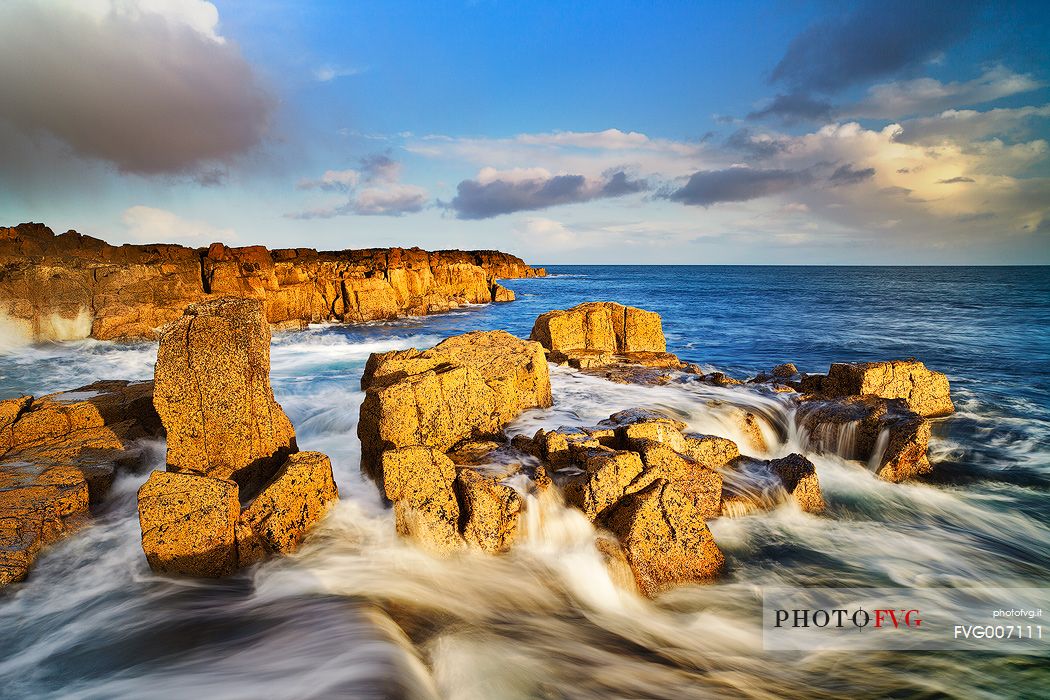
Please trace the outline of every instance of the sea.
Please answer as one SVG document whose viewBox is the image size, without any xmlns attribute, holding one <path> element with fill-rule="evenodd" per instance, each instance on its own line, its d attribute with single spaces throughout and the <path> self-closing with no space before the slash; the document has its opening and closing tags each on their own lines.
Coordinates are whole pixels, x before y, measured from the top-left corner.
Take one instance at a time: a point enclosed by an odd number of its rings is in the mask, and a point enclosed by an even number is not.
<svg viewBox="0 0 1050 700">
<path fill-rule="evenodd" d="M 440 698 L 481 700 L 527 698 L 1050 698 L 1050 645 L 1033 652 L 848 650 L 770 651 L 764 645 L 761 599 L 765 588 L 872 587 L 903 589 L 1050 589 L 1050 267 L 550 266 L 548 278 L 504 281 L 518 301 L 364 325 L 321 325 L 273 336 L 271 372 L 275 394 L 294 424 L 300 447 L 330 455 L 342 499 L 298 552 L 221 581 L 179 580 L 151 574 L 141 551 L 134 493 L 149 473 L 122 476 L 88 528 L 42 552 L 27 582 L 0 593 L 0 698 Z M 711 520 L 711 531 L 728 562 L 714 584 L 685 586 L 650 601 L 615 585 L 594 545 L 595 528 L 556 498 L 528 500 L 519 540 L 508 554 L 433 558 L 395 537 L 392 514 L 359 469 L 360 376 L 369 353 L 407 347 L 427 348 L 453 333 L 499 328 L 527 338 L 536 315 L 600 299 L 660 312 L 670 350 L 690 362 L 743 379 L 787 361 L 805 372 L 826 372 L 831 362 L 915 358 L 948 375 L 957 413 L 933 422 L 931 477 L 899 484 L 880 481 L 864 463 L 815 450 L 796 429 L 789 402 L 748 389 L 679 381 L 663 386 L 625 386 L 563 368 L 552 368 L 553 408 L 527 411 L 509 427 L 510 434 L 568 425 L 591 425 L 617 411 L 641 405 L 670 412 L 698 432 L 745 440 L 724 408 L 738 404 L 758 413 L 770 443 L 765 459 L 802 451 L 815 463 L 828 508 L 819 516 L 786 505 L 740 517 Z M 146 379 L 152 376 L 156 345 L 82 341 L 3 349 L 0 359 L 0 398 L 72 389 L 99 379 Z M 150 443 L 151 468 L 164 468 L 164 445 Z"/>
</svg>

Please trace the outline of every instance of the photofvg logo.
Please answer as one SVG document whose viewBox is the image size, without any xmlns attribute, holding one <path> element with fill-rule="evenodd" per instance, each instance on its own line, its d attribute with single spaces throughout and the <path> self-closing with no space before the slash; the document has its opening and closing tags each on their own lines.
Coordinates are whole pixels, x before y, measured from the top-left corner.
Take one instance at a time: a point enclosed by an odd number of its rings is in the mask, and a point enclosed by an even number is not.
<svg viewBox="0 0 1050 700">
<path fill-rule="evenodd" d="M 1050 608 L 1050 589 L 950 588 L 768 588 L 763 590 L 763 639 L 766 650 L 977 650 L 1007 653 L 1050 654 L 1050 630 L 1042 627 L 1043 610 Z"/>
</svg>

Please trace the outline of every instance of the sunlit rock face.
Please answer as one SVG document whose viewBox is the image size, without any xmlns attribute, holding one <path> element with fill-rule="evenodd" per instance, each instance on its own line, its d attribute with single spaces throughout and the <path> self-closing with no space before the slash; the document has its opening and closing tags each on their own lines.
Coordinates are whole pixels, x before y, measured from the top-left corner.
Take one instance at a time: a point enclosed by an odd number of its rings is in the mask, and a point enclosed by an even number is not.
<svg viewBox="0 0 1050 700">
<path fill-rule="evenodd" d="M 138 492 L 142 546 L 151 567 L 159 573 L 201 577 L 221 577 L 273 555 L 293 551 L 339 496 L 328 457 L 318 452 L 298 453 L 293 426 L 275 399 L 270 383 L 270 328 L 265 319 L 262 301 L 230 297 L 189 305 L 181 319 L 167 327 L 158 347 L 153 403 L 168 435 L 167 470 L 154 472 Z"/>
<path fill-rule="evenodd" d="M 274 397 L 269 378 L 270 358 L 270 329 L 264 318 L 260 301 L 244 299 L 220 299 L 189 306 L 180 320 L 169 326 L 160 340 L 155 376 L 154 404 L 167 430 L 167 465 L 169 471 L 190 472 L 219 479 L 232 479 L 251 491 L 270 478 L 287 456 L 297 451 L 294 429 Z"/>
<path fill-rule="evenodd" d="M 251 298 L 262 302 L 266 321 L 279 328 L 298 328 L 315 321 L 357 322 L 445 311 L 462 305 L 514 300 L 512 292 L 494 282 L 498 279 L 543 276 L 546 271 L 528 266 L 518 257 L 497 251 L 425 251 L 418 249 L 370 249 L 323 252 L 305 248 L 270 250 L 260 246 L 234 248 L 218 243 L 199 249 L 170 244 L 113 246 L 96 238 L 71 231 L 57 236 L 42 223 L 0 228 L 0 328 L 10 343 L 87 338 L 110 339 L 158 338 L 164 326 L 179 319 L 187 305 L 217 297 Z"/>
<path fill-rule="evenodd" d="M 371 355 L 361 382 L 366 393 L 357 432 L 362 442 L 362 468 L 379 482 L 383 476 L 378 469 L 383 451 L 419 445 L 445 452 L 467 438 L 498 434 L 507 423 L 527 408 L 551 406 L 552 401 L 548 366 L 539 343 L 521 340 L 503 331 L 469 333 L 447 339 L 433 348 L 422 352 L 413 349 Z"/>
</svg>

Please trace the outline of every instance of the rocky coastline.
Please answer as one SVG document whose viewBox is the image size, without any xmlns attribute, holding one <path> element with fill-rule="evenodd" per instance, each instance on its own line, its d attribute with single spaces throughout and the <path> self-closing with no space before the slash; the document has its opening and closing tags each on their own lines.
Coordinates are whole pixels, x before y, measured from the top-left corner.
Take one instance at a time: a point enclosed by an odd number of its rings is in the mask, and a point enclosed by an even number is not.
<svg viewBox="0 0 1050 700">
<path fill-rule="evenodd" d="M 266 320 L 275 328 L 293 329 L 320 322 L 352 323 L 442 312 L 467 304 L 513 301 L 513 293 L 498 283 L 499 279 L 545 276 L 544 269 L 530 267 L 518 257 L 497 251 L 426 251 L 416 248 L 363 249 L 325 252 L 304 248 L 267 250 L 264 246 L 229 247 L 217 242 L 204 249 L 171 244 L 114 246 L 93 237 L 71 231 L 58 235 L 42 224 L 30 223 L 0 229 L 0 330 L 10 338 L 30 342 L 92 338 L 103 340 L 157 339 L 163 327 L 179 319 L 187 305 L 225 296 L 261 300 Z"/>
<path fill-rule="evenodd" d="M 882 480 L 897 482 L 929 474 L 931 420 L 954 412 L 947 378 L 915 360 L 833 364 L 826 375 L 802 374 L 790 363 L 744 380 L 709 372 L 668 352 L 659 314 L 610 302 L 593 302 L 540 314 L 527 340 L 503 331 L 477 331 L 448 338 L 431 348 L 372 353 L 360 380 L 365 396 L 359 410 L 360 466 L 392 511 L 392 525 L 399 535 L 441 558 L 472 549 L 496 556 L 513 548 L 530 504 L 543 497 L 579 511 L 595 527 L 595 546 L 620 585 L 648 596 L 718 578 L 727 562 L 707 523 L 787 506 L 821 517 L 827 508 L 816 466 L 802 454 L 777 448 L 789 443 L 863 462 Z M 65 393 L 0 401 L 0 586 L 25 579 L 40 548 L 78 530 L 120 471 L 136 471 L 146 464 L 144 440 L 166 440 L 165 468 L 151 473 L 137 493 L 143 555 L 153 570 L 162 575 L 221 577 L 295 550 L 340 498 L 329 458 L 320 452 L 299 452 L 293 425 L 274 397 L 269 378 L 271 328 L 305 308 L 282 305 L 292 287 L 321 295 L 317 274 L 293 286 L 254 287 L 248 282 L 278 273 L 280 252 L 210 247 L 207 252 L 171 247 L 172 258 L 194 259 L 213 281 L 161 328 L 153 382 L 100 382 Z M 648 407 L 620 406 L 596 425 L 508 432 L 520 414 L 556 405 L 549 368 L 558 365 L 614 382 L 650 385 L 701 383 L 744 395 L 770 396 L 791 410 L 793 426 L 773 425 L 759 412 L 732 406 L 738 442 L 721 435 L 692 433 L 677 417 Z M 402 259 L 427 260 L 429 267 L 391 266 L 388 250 L 381 276 L 360 277 L 395 291 L 403 281 L 421 292 L 390 311 L 398 314 L 432 294 L 416 284 L 438 269 L 459 271 L 493 300 L 494 277 L 540 274 L 513 257 L 494 253 L 450 263 L 454 256 L 401 250 Z M 60 269 L 122 276 L 143 272 L 126 259 L 148 253 L 126 246 L 112 271 L 96 259 Z M 109 318 L 97 306 L 93 328 L 146 328 Z M 293 270 L 324 254 L 290 255 Z M 221 289 L 239 285 L 240 295 L 215 292 L 216 279 Z M 250 254 L 263 261 L 245 275 Z M 163 275 L 164 264 L 141 264 Z"/>
</svg>

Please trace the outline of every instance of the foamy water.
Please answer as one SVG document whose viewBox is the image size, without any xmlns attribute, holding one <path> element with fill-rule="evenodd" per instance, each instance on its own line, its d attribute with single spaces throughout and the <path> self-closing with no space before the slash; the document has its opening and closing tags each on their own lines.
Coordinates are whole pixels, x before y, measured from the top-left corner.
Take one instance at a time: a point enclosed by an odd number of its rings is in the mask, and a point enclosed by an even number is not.
<svg viewBox="0 0 1050 700">
<path fill-rule="evenodd" d="M 1046 658 L 947 653 L 851 653 L 769 654 L 762 650 L 760 593 L 763 586 L 1046 587 L 1050 549 L 1045 476 L 1048 466 L 1044 405 L 1034 401 L 1031 421 L 1014 406 L 989 405 L 979 382 L 962 380 L 956 393 L 959 415 L 936 422 L 930 458 L 949 478 L 892 485 L 876 479 L 867 464 L 849 459 L 848 435 L 820 446 L 798 429 L 789 401 L 775 394 L 686 382 L 657 387 L 620 386 L 564 369 L 553 369 L 554 407 L 526 412 L 509 427 L 511 434 L 567 425 L 591 425 L 621 409 L 639 406 L 662 409 L 688 424 L 690 430 L 748 442 L 737 420 L 741 408 L 757 415 L 769 450 L 743 449 L 764 460 L 800 450 L 816 464 L 829 511 L 813 516 L 784 501 L 769 511 L 711 521 L 712 534 L 727 556 L 726 574 L 712 585 L 682 587 L 650 602 L 619 585 L 595 545 L 596 530 L 579 512 L 565 507 L 556 491 L 527 496 L 521 538 L 509 554 L 498 557 L 469 553 L 447 560 L 434 559 L 396 538 L 391 514 L 358 468 L 360 448 L 356 435 L 360 373 L 370 351 L 430 346 L 452 331 L 501 326 L 525 335 L 533 307 L 512 305 L 357 329 L 326 327 L 276 336 L 271 354 L 275 393 L 295 425 L 301 449 L 322 450 L 331 456 L 342 499 L 298 553 L 220 582 L 170 580 L 151 574 L 140 549 L 134 494 L 146 474 L 121 478 L 93 526 L 43 553 L 29 582 L 0 597 L 0 696 L 46 698 L 530 698 L 887 697 L 1023 697 L 1048 683 Z M 74 388 L 100 378 L 149 378 L 156 348 L 79 341 L 24 350 L 0 364 L 0 386 L 10 393 Z M 984 461 L 979 479 L 968 466 L 954 479 L 955 466 L 976 456 Z M 163 445 L 151 446 L 152 464 L 163 464 Z M 540 280 L 514 283 L 538 292 Z M 526 492 L 523 476 L 509 483 Z"/>
</svg>

